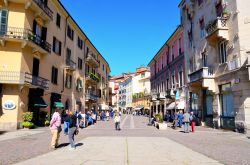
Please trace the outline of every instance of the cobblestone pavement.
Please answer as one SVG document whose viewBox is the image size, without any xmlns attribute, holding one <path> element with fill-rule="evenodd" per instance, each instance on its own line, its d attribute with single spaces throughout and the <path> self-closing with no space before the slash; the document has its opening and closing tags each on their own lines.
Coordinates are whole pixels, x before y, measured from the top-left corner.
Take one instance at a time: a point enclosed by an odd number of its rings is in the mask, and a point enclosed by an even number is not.
<svg viewBox="0 0 250 165">
<path fill-rule="evenodd" d="M 200 153 L 221 163 L 231 165 L 250 165 L 250 139 L 247 139 L 245 135 L 228 131 L 216 130 L 209 128 L 201 127 L 197 127 L 197 131 L 193 133 L 184 134 L 181 129 L 174 130 L 171 128 L 167 128 L 169 130 L 161 131 L 152 126 L 147 126 L 148 118 L 140 116 L 126 116 L 124 115 L 121 123 L 122 129 L 121 131 L 114 131 L 114 121 L 104 121 L 106 122 L 99 121 L 97 124 L 81 130 L 79 134 L 76 138 L 76 142 L 88 140 L 88 138 L 111 137 L 122 137 L 120 138 L 128 137 L 130 138 L 135 137 L 167 138 L 172 141 L 187 147 L 193 151 Z M 20 135 L 14 138 L 8 139 L 5 138 L 1 140 L 1 137 L 9 133 L 6 133 L 0 136 L 0 164 L 10 164 L 32 158 L 49 152 L 52 153 L 49 146 L 51 136 L 47 127 L 30 131 L 38 131 L 37 133 L 33 133 L 25 136 Z M 64 150 L 67 143 L 67 137 L 62 134 L 59 143 L 63 146 L 55 151 Z M 158 149 L 166 152 L 171 150 L 167 144 L 165 149 Z M 159 157 L 168 157 L 168 154 L 164 153 L 164 155 L 159 152 Z M 162 144 L 165 144 L 164 140 L 162 140 Z M 180 153 L 180 158 L 183 156 Z M 85 145 L 80 147 L 85 147 Z"/>
</svg>

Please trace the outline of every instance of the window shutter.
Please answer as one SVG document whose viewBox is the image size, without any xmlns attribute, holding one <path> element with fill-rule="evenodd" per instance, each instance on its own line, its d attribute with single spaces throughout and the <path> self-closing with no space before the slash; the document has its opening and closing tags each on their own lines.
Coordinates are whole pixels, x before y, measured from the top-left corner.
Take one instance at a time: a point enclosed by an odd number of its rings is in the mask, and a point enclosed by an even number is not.
<svg viewBox="0 0 250 165">
<path fill-rule="evenodd" d="M 56 69 L 55 67 L 55 83 L 57 84 L 58 71 L 57 67 Z"/>
<path fill-rule="evenodd" d="M 52 65 L 52 69 L 51 78 L 52 83 L 54 83 L 54 67 Z"/>
<path fill-rule="evenodd" d="M 47 28 L 46 27 L 42 27 L 42 31 L 41 38 L 45 43 L 47 36 Z"/>
</svg>

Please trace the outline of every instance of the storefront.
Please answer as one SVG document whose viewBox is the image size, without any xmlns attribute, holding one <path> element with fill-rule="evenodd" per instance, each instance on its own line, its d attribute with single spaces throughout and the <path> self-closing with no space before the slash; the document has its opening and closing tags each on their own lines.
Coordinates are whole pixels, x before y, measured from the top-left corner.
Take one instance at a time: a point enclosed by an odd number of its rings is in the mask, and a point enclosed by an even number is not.
<svg viewBox="0 0 250 165">
<path fill-rule="evenodd" d="M 50 117 L 54 112 L 55 108 L 60 108 L 64 109 L 64 106 L 62 102 L 61 101 L 61 94 L 55 93 L 51 93 L 50 104 L 51 105 L 50 108 L 51 106 L 50 113 Z"/>
</svg>

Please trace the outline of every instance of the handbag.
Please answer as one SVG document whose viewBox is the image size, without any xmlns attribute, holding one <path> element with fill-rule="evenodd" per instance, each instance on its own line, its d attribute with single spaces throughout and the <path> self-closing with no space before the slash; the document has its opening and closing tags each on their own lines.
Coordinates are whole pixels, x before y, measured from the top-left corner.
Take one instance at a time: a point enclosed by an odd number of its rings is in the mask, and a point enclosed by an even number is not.
<svg viewBox="0 0 250 165">
<path fill-rule="evenodd" d="M 74 133 L 76 136 L 79 132 L 79 130 L 77 128 Z"/>
<path fill-rule="evenodd" d="M 59 134 L 62 130 L 61 124 L 60 126 L 57 126 L 57 130 Z"/>
</svg>

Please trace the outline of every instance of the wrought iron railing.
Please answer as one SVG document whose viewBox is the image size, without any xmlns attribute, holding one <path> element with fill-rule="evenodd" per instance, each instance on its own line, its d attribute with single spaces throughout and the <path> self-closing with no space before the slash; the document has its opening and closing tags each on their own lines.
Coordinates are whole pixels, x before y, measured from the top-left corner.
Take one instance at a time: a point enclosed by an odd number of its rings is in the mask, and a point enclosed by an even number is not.
<svg viewBox="0 0 250 165">
<path fill-rule="evenodd" d="M 12 27 L 7 27 L 7 29 L 1 29 L 0 32 L 0 38 L 5 38 L 16 39 L 27 40 L 32 42 L 39 46 L 45 50 L 50 53 L 51 51 L 51 44 L 41 39 L 41 37 L 33 33 L 31 30 L 22 28 Z"/>
<path fill-rule="evenodd" d="M 45 12 L 43 13 L 46 13 L 52 21 L 53 19 L 53 11 L 41 0 L 33 0 L 37 5 L 38 6 Z"/>
<path fill-rule="evenodd" d="M 97 65 L 101 64 L 99 63 L 101 62 L 97 59 L 95 58 L 97 57 L 93 57 L 95 56 L 89 53 L 86 58 L 87 61 L 92 61 Z"/>
<path fill-rule="evenodd" d="M 93 80 L 97 82 L 101 81 L 100 80 L 100 76 L 97 75 L 93 73 L 90 73 L 86 72 L 85 76 L 88 80 L 88 78 Z"/>
<path fill-rule="evenodd" d="M 208 67 L 204 67 L 190 74 L 189 75 L 190 82 L 193 82 L 199 80 L 203 78 L 213 78 L 214 74 L 214 72 L 212 68 Z"/>
<path fill-rule="evenodd" d="M 76 68 L 76 63 L 70 59 L 66 59 L 66 61 L 65 62 L 67 67 L 69 67 L 69 69 L 75 70 Z"/>
<path fill-rule="evenodd" d="M 35 76 L 32 75 L 32 74 L 25 72 L 26 73 L 15 71 L 0 71 L 0 83 L 18 84 L 29 84 L 46 89 L 50 88 L 49 87 L 49 80 L 46 79 L 41 77 Z"/>
<path fill-rule="evenodd" d="M 31 84 L 35 86 L 42 87 L 40 88 L 48 89 L 49 87 L 49 80 L 41 77 L 35 76 L 29 73 L 25 72 L 25 82 L 29 84 Z"/>
<path fill-rule="evenodd" d="M 207 33 L 207 35 L 209 35 L 213 33 L 217 30 L 219 29 L 223 29 L 227 28 L 227 20 L 226 18 L 218 17 L 218 18 L 214 20 L 209 22 L 206 26 L 205 28 Z"/>
</svg>

